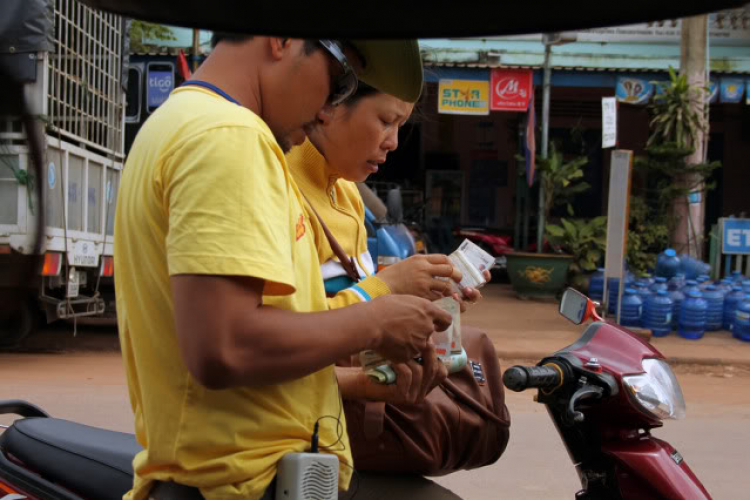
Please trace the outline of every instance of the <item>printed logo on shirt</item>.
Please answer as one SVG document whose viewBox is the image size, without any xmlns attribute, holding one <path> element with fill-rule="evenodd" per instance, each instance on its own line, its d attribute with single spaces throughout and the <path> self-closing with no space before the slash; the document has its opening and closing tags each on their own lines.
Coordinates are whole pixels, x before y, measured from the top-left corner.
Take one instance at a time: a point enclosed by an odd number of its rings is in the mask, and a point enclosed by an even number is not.
<svg viewBox="0 0 750 500">
<path fill-rule="evenodd" d="M 296 225 L 296 240 L 299 241 L 304 235 L 306 231 L 305 225 L 304 222 L 304 216 L 301 214 L 298 221 Z"/>
</svg>

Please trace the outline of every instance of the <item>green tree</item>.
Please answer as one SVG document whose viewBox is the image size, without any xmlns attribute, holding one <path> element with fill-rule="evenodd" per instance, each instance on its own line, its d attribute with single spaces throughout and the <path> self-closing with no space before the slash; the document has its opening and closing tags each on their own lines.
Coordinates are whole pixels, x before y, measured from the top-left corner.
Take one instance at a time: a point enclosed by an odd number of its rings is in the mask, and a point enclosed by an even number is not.
<svg viewBox="0 0 750 500">
<path fill-rule="evenodd" d="M 704 116 L 700 107 L 696 109 L 694 102 L 697 96 L 705 101 L 704 96 L 708 90 L 689 85 L 685 74 L 679 74 L 671 67 L 669 67 L 669 82 L 652 82 L 662 91 L 654 96 L 649 107 L 652 113 L 650 125 L 653 131 L 647 143 L 648 147 L 663 144 L 674 143 L 678 148 L 692 149 L 698 131 L 705 131 Z"/>
<path fill-rule="evenodd" d="M 130 41 L 131 51 L 136 53 L 147 52 L 155 47 L 155 45 L 147 44 L 142 43 L 144 38 L 156 39 L 166 41 L 175 40 L 173 33 L 168 27 L 158 24 L 137 20 L 133 20 L 130 26 Z"/>
</svg>

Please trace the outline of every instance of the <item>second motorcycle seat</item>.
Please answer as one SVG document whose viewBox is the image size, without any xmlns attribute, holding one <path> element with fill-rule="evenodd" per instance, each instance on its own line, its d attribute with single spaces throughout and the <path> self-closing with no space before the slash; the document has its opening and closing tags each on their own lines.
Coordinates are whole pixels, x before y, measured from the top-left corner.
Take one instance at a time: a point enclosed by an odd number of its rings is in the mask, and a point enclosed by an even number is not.
<svg viewBox="0 0 750 500">
<path fill-rule="evenodd" d="M 84 497 L 105 500 L 120 500 L 132 486 L 133 478 L 132 459 L 142 449 L 133 435 L 92 427 L 60 419 L 46 418 L 26 418 L 16 421 L 1 437 L 5 450 L 47 479 L 66 487 Z"/>
</svg>

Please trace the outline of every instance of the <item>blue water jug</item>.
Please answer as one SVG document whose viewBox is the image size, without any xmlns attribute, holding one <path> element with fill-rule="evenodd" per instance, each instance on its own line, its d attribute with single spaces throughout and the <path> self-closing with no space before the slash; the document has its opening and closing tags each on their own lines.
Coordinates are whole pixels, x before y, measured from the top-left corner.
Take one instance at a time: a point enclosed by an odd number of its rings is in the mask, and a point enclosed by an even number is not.
<svg viewBox="0 0 750 500">
<path fill-rule="evenodd" d="M 701 275 L 707 275 L 710 271 L 710 265 L 709 265 L 686 254 L 680 255 L 680 272 L 684 273 L 687 279 L 694 279 Z"/>
<path fill-rule="evenodd" d="M 733 271 L 731 275 L 731 278 L 733 282 L 739 282 L 741 285 L 741 282 L 745 279 L 743 275 L 740 271 Z"/>
<path fill-rule="evenodd" d="M 619 291 L 620 282 L 619 278 L 611 277 L 607 279 L 608 310 L 608 314 L 615 314 L 617 305 L 617 299 Z M 631 281 L 626 275 L 624 283 L 624 288 L 626 288 L 630 285 Z M 624 289 L 623 292 L 624 295 Z"/>
<path fill-rule="evenodd" d="M 687 296 L 688 292 L 692 290 L 700 291 L 697 281 L 692 279 L 688 279 L 690 280 L 686 280 L 685 284 L 681 290 L 683 294 Z"/>
<path fill-rule="evenodd" d="M 650 289 L 647 281 L 640 279 L 638 281 L 632 284 L 632 287 L 641 298 L 642 302 L 643 300 L 644 309 L 648 307 L 648 297 L 653 294 Z"/>
<path fill-rule="evenodd" d="M 620 320 L 620 324 L 624 326 L 629 326 L 636 327 L 641 326 L 643 307 L 643 303 L 640 297 L 633 288 L 627 288 L 624 292 L 622 299 L 622 303 Z"/>
<path fill-rule="evenodd" d="M 652 293 L 656 293 L 661 290 L 668 290 L 667 278 L 663 277 L 656 277 L 654 283 L 648 288 Z"/>
<path fill-rule="evenodd" d="M 673 308 L 673 304 L 666 290 L 660 290 L 655 294 L 651 295 L 648 299 L 644 317 L 643 326 L 647 329 L 651 330 L 655 337 L 663 337 L 669 334 L 671 330 Z"/>
<path fill-rule="evenodd" d="M 696 278 L 698 285 L 698 286 L 700 290 L 705 290 L 706 287 L 712 284 L 712 283 L 709 276 L 707 275 L 701 275 Z"/>
<path fill-rule="evenodd" d="M 668 280 L 668 290 L 680 290 L 686 285 L 686 280 L 684 274 L 680 273 L 673 277 Z"/>
<path fill-rule="evenodd" d="M 608 307 L 608 314 L 616 314 L 617 307 L 617 303 L 619 291 L 619 278 L 613 277 L 607 279 Z"/>
<path fill-rule="evenodd" d="M 685 295 L 681 291 L 677 290 L 668 291 L 668 295 L 672 301 L 673 305 L 672 312 L 672 322 L 671 326 L 672 330 L 676 331 L 678 327 L 678 320 L 681 306 L 682 302 L 685 298 Z"/>
<path fill-rule="evenodd" d="M 655 274 L 658 277 L 672 278 L 680 271 L 680 259 L 674 249 L 669 248 L 657 256 L 657 261 L 656 263 Z"/>
<path fill-rule="evenodd" d="M 733 333 L 734 337 L 741 340 L 750 342 L 750 294 L 747 294 L 743 300 L 739 302 L 735 314 L 735 319 Z"/>
<path fill-rule="evenodd" d="M 724 308 L 724 294 L 713 285 L 709 285 L 704 291 L 703 296 L 707 303 L 706 328 L 707 331 L 716 331 L 722 329 Z"/>
<path fill-rule="evenodd" d="M 742 287 L 738 285 L 734 285 L 732 291 L 725 296 L 723 316 L 723 329 L 732 331 L 735 319 L 735 313 L 738 303 L 743 300 L 746 294 L 743 293 Z"/>
<path fill-rule="evenodd" d="M 696 340 L 702 338 L 705 332 L 706 318 L 708 304 L 702 297 L 702 293 L 697 290 L 689 290 L 687 296 L 681 306 L 678 327 L 678 334 L 682 337 L 686 339 Z"/>
<path fill-rule="evenodd" d="M 592 275 L 589 282 L 588 294 L 591 299 L 595 301 L 602 302 L 603 300 L 604 276 L 604 268 L 599 268 Z"/>
<path fill-rule="evenodd" d="M 726 295 L 729 293 L 731 293 L 733 284 L 732 285 L 732 280 L 727 278 L 723 278 L 725 279 L 722 279 L 717 287 L 720 291 Z"/>
</svg>

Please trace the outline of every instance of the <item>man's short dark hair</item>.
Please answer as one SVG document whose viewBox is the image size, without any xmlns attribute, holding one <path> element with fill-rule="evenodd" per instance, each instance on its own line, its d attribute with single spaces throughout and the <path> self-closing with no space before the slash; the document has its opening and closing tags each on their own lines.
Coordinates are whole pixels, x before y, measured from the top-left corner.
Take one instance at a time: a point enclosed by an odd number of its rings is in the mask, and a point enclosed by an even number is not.
<svg viewBox="0 0 750 500">
<path fill-rule="evenodd" d="M 227 32 L 213 32 L 211 39 L 211 48 L 215 48 L 219 42 L 223 41 L 227 41 L 233 43 L 240 43 L 253 38 L 252 35 L 242 34 Z"/>
<path fill-rule="evenodd" d="M 234 33 L 230 32 L 213 32 L 211 39 L 211 49 L 215 48 L 220 42 L 225 41 L 232 43 L 241 43 L 253 38 L 252 35 Z M 312 54 L 318 46 L 317 39 L 304 39 L 304 51 L 306 55 Z"/>
</svg>

